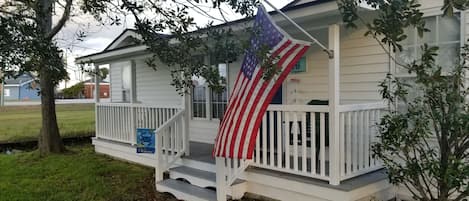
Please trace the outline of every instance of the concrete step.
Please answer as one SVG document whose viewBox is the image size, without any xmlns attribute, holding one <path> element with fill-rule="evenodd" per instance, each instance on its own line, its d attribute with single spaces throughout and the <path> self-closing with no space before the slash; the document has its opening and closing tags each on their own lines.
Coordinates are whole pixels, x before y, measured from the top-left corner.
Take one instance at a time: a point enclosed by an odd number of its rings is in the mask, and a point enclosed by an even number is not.
<svg viewBox="0 0 469 201">
<path fill-rule="evenodd" d="M 191 201 L 217 201 L 216 195 L 216 191 L 196 186 L 182 181 L 171 179 L 167 179 L 162 181 L 161 181 L 156 184 L 157 191 L 162 192 L 166 192 L 174 195 L 177 199 Z"/>
<path fill-rule="evenodd" d="M 173 168 L 169 169 L 169 174 L 171 179 L 180 179 L 182 178 L 188 181 L 192 184 L 201 187 L 216 187 L 216 173 L 202 170 L 185 166 L 181 166 Z"/>
</svg>

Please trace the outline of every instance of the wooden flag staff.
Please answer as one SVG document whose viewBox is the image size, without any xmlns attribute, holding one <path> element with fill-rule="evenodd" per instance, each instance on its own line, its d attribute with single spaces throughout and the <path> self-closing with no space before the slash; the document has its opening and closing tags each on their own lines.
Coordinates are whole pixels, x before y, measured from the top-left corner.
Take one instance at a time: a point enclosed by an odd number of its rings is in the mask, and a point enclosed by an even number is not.
<svg viewBox="0 0 469 201">
<path fill-rule="evenodd" d="M 328 55 L 331 60 L 334 56 L 333 51 L 329 49 L 310 34 L 299 25 L 295 22 L 289 17 L 287 15 L 277 8 L 267 0 L 264 0 L 265 3 L 271 7 L 277 12 L 281 15 L 288 21 L 291 23 L 302 32 L 312 40 L 314 42 L 311 44 L 315 44 L 314 43 L 321 47 Z"/>
</svg>

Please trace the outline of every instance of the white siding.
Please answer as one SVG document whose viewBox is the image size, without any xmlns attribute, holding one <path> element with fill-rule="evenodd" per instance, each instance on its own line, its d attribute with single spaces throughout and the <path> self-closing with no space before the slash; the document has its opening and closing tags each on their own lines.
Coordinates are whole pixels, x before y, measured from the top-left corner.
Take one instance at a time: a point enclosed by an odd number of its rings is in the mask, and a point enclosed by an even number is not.
<svg viewBox="0 0 469 201">
<path fill-rule="evenodd" d="M 342 30 L 341 43 L 341 47 L 340 88 L 341 104 L 375 102 L 381 100 L 378 86 L 379 82 L 383 80 L 389 68 L 389 59 L 376 41 L 372 38 L 363 36 L 364 29 L 351 32 L 347 30 Z M 324 52 L 313 46 L 307 54 L 307 72 L 290 74 L 285 82 L 287 94 L 286 95 L 287 104 L 304 104 L 313 99 L 328 100 L 328 57 Z"/>
<path fill-rule="evenodd" d="M 127 65 L 131 65 L 129 60 L 125 62 L 115 62 L 110 64 L 110 80 L 111 102 L 121 102 L 123 101 L 122 90 L 122 67 Z"/>
<path fill-rule="evenodd" d="M 159 67 L 156 71 L 148 66 L 145 62 L 145 58 L 135 60 L 136 64 L 136 91 L 137 101 L 145 104 L 168 105 L 182 105 L 182 97 L 176 92 L 176 88 L 170 85 L 172 79 L 170 73 L 168 69 L 162 65 L 158 65 Z"/>
</svg>

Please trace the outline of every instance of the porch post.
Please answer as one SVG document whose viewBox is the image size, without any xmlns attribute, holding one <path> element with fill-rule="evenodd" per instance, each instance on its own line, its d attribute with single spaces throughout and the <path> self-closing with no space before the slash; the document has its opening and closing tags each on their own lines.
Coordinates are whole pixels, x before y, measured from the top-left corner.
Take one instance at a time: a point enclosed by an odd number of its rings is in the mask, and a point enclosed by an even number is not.
<svg viewBox="0 0 469 201">
<path fill-rule="evenodd" d="M 340 185 L 340 149 L 339 116 L 339 112 L 338 108 L 340 104 L 340 28 L 338 24 L 334 24 L 329 26 L 329 49 L 333 51 L 333 58 L 329 59 L 329 84 L 328 82 L 329 90 L 328 92 L 329 96 L 329 147 L 330 179 L 329 183 L 332 185 Z"/>
<path fill-rule="evenodd" d="M 226 194 L 227 196 L 226 189 L 226 183 L 225 170 L 226 172 L 225 165 L 225 158 L 221 157 L 216 157 L 216 187 L 217 201 L 226 201 Z"/>
<path fill-rule="evenodd" d="M 99 65 L 95 64 L 93 64 L 95 69 L 94 68 L 95 72 L 95 77 L 94 75 L 95 81 L 95 93 L 94 95 L 95 103 L 99 103 L 100 101 L 100 83 L 99 85 L 100 81 L 99 70 Z"/>
<path fill-rule="evenodd" d="M 183 118 L 184 122 L 183 137 L 184 142 L 183 142 L 185 150 L 185 156 L 189 156 L 190 154 L 190 115 L 192 114 L 191 111 L 191 103 L 190 105 L 191 97 L 191 92 L 189 92 L 184 94 L 183 99 L 184 110 L 185 110 Z"/>
</svg>

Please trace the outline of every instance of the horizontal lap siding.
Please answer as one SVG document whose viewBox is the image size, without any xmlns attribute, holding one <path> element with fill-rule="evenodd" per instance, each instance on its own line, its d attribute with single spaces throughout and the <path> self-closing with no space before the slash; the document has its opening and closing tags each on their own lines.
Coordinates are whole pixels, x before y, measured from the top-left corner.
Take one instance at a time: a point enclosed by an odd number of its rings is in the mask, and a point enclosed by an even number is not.
<svg viewBox="0 0 469 201">
<path fill-rule="evenodd" d="M 347 30 L 343 27 L 340 27 L 343 29 L 341 35 L 340 64 L 340 95 L 342 104 L 373 102 L 381 100 L 378 84 L 384 79 L 389 70 L 389 60 L 388 56 L 374 39 L 370 37 L 364 37 L 364 29 L 358 30 Z M 328 56 L 314 45 L 307 54 L 307 72 L 290 74 L 285 82 L 287 91 L 286 96 L 287 104 L 305 104 L 310 100 L 315 99 L 328 100 Z"/>
<path fill-rule="evenodd" d="M 158 65 L 159 68 L 155 71 L 146 64 L 144 59 L 139 59 L 135 61 L 136 63 L 136 87 L 137 101 L 145 104 L 168 105 L 182 105 L 182 96 L 178 95 L 176 88 L 170 85 L 172 79 L 169 71 L 166 67 L 162 65 Z"/>
</svg>

